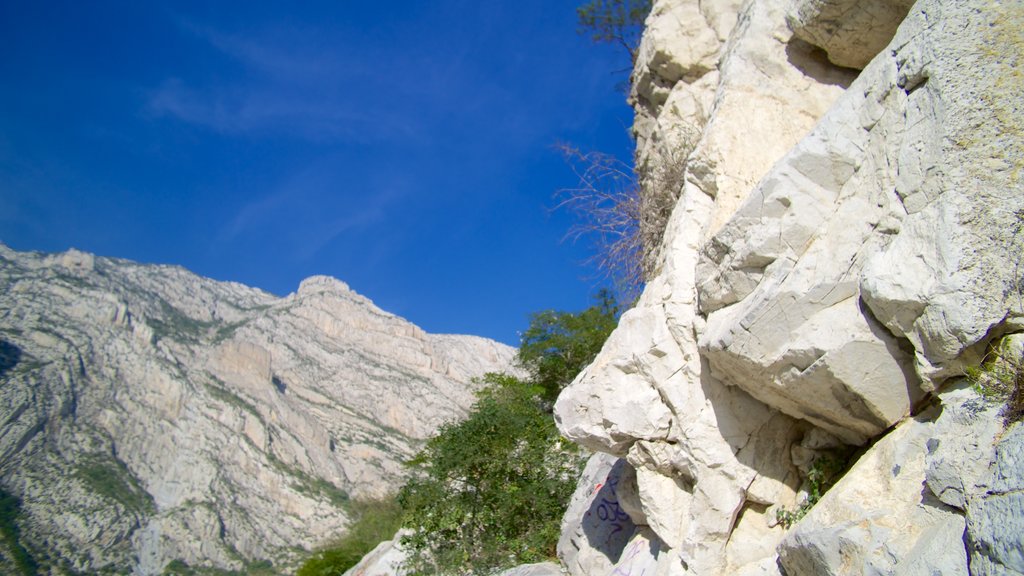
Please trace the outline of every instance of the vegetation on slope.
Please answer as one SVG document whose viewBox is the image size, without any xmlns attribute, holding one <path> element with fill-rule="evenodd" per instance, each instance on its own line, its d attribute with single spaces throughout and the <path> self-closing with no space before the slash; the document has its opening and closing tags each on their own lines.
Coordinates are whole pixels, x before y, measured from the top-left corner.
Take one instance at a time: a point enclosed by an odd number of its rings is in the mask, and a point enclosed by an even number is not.
<svg viewBox="0 0 1024 576">
<path fill-rule="evenodd" d="M 325 576 L 342 574 L 381 541 L 390 538 L 398 527 L 393 518 L 401 505 L 403 525 L 408 532 L 401 542 L 411 552 L 407 567 L 414 574 L 483 574 L 509 566 L 554 558 L 562 518 L 583 462 L 583 454 L 559 436 L 551 414 L 552 400 L 595 357 L 616 324 L 619 309 L 611 294 L 602 290 L 593 306 L 579 313 L 545 311 L 533 315 L 528 330 L 523 333 L 518 360 L 528 377 L 490 373 L 481 380 L 484 385 L 469 416 L 464 421 L 447 423 L 409 464 L 413 474 L 394 502 L 367 508 L 339 544 L 318 553 L 301 568 L 298 576 Z"/>
<path fill-rule="evenodd" d="M 488 374 L 474 409 L 464 422 L 445 425 L 410 464 L 415 474 L 398 497 L 406 510 L 404 526 L 412 532 L 402 540 L 411 553 L 409 566 L 413 574 L 482 574 L 508 566 L 554 558 L 562 517 L 584 460 L 576 447 L 560 438 L 551 415 L 552 399 L 597 355 L 617 321 L 618 307 L 609 293 L 601 291 L 594 306 L 579 313 L 547 311 L 535 314 L 522 338 L 518 361 L 529 375 L 526 379 L 504 374 Z"/>
<path fill-rule="evenodd" d="M 296 572 L 296 576 L 332 576 L 342 574 L 351 567 L 381 542 L 392 538 L 401 525 L 402 519 L 402 510 L 398 502 L 393 497 L 376 500 L 359 500 L 351 502 L 349 509 L 355 519 L 345 536 L 333 545 L 317 553 L 311 558 Z"/>
<path fill-rule="evenodd" d="M 2 545 L 1 558 L 9 562 L 8 567 L 17 570 L 17 574 L 28 576 L 34 576 L 38 570 L 38 566 L 35 560 L 22 544 L 20 532 L 17 522 L 20 514 L 20 503 L 18 499 L 4 490 L 0 489 L 0 541 Z"/>
<path fill-rule="evenodd" d="M 1008 337 L 993 345 L 980 366 L 967 368 L 966 375 L 976 391 L 988 400 L 1005 404 L 1002 413 L 1006 427 L 1024 418 L 1024 351 L 1015 348 Z"/>
</svg>

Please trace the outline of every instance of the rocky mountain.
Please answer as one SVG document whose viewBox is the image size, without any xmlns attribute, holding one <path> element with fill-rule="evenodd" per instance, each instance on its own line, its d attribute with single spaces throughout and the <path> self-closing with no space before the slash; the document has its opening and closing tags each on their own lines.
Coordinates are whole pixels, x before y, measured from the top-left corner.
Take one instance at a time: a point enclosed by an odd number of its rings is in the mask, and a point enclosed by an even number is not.
<svg viewBox="0 0 1024 576">
<path fill-rule="evenodd" d="M 631 76 L 637 172 L 650 205 L 672 208 L 649 280 L 635 308 L 628 310 L 596 359 L 560 394 L 554 409 L 562 434 L 594 451 L 564 518 L 557 565 L 525 566 L 508 571 L 583 576 L 1024 575 L 1024 424 L 1007 416 L 1024 411 L 1024 7 L 1018 0 L 654 0 Z M 389 541 L 349 573 L 355 576 L 400 575 L 401 544 Z"/>
<path fill-rule="evenodd" d="M 0 244 L 0 485 L 2 496 L 0 572 L 16 575 L 37 566 L 39 573 L 253 573 L 285 573 L 309 549 L 341 534 L 347 526 L 346 504 L 351 499 L 384 495 L 403 481 L 402 464 L 441 423 L 461 416 L 473 401 L 473 377 L 508 368 L 515 350 L 478 337 L 427 334 L 403 319 L 383 311 L 339 281 L 325 276 L 306 279 L 295 293 L 282 298 L 241 285 L 204 279 L 178 267 L 145 265 L 72 251 L 61 254 L 18 253 Z"/>
<path fill-rule="evenodd" d="M 657 270 L 635 308 L 627 312 L 597 359 L 560 395 L 554 411 L 564 435 L 598 452 L 583 478 L 565 522 L 560 557 L 570 574 L 758 575 L 887 574 L 1024 574 L 1024 426 L 1004 423 L 998 403 L 982 396 L 961 375 L 995 350 L 1006 350 L 1020 366 L 1024 237 L 1024 6 L 1019 2 L 944 0 L 656 0 L 646 26 L 632 78 L 638 170 L 647 188 L 665 181 L 650 175 L 681 172 Z M 829 490 L 831 470 L 842 475 Z"/>
</svg>

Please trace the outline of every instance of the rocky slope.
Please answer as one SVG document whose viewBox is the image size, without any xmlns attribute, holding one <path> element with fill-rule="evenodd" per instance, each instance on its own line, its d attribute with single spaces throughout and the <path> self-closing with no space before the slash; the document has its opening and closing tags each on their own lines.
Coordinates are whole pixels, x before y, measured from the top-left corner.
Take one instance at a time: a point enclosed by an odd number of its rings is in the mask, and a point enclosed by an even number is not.
<svg viewBox="0 0 1024 576">
<path fill-rule="evenodd" d="M 442 422 L 461 416 L 473 400 L 471 378 L 509 367 L 514 349 L 476 337 L 432 335 L 380 309 L 335 278 L 307 278 L 294 294 L 281 298 L 241 285 L 204 279 L 177 267 L 144 265 L 72 251 L 55 255 L 14 252 L 0 244 L 0 483 L 5 494 L 21 502 L 4 513 L 0 571 L 15 575 L 31 554 L 43 573 L 161 573 L 165 568 L 283 572 L 309 549 L 345 531 L 347 499 L 380 495 L 396 487 L 403 476 L 401 465 Z"/>
<path fill-rule="evenodd" d="M 555 414 L 564 435 L 600 453 L 585 474 L 567 518 L 559 555 L 571 574 L 1024 574 L 1024 499 L 1020 480 L 1024 434 L 1020 423 L 1004 430 L 998 406 L 984 400 L 958 376 L 1004 337 L 1024 330 L 1021 264 L 1024 215 L 1024 9 L 1019 2 L 943 0 L 657 0 L 649 17 L 633 75 L 637 164 L 645 187 L 662 185 L 657 175 L 674 170 L 683 174 L 655 274 L 593 364 L 559 397 Z M 813 478 L 830 459 L 848 467 L 841 479 L 799 523 L 780 522 L 814 491 Z"/>
</svg>

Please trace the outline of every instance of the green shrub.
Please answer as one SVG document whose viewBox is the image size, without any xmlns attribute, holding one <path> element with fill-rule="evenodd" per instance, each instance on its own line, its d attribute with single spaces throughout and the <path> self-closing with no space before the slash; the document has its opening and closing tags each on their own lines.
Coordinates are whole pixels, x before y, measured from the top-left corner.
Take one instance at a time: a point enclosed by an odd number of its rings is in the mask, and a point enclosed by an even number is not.
<svg viewBox="0 0 1024 576">
<path fill-rule="evenodd" d="M 398 495 L 405 512 L 404 526 L 411 531 L 401 540 L 411 554 L 407 566 L 414 574 L 481 574 L 512 565 L 530 563 L 554 558 L 562 518 L 584 460 L 576 447 L 561 439 L 551 414 L 551 404 L 561 389 L 595 358 L 618 321 L 618 306 L 609 292 L 601 291 L 595 305 L 579 313 L 548 311 L 535 314 L 523 337 L 517 360 L 530 376 L 526 380 L 506 374 L 488 374 L 482 379 L 485 385 L 466 421 L 446 424 L 409 464 L 414 474 Z"/>
<path fill-rule="evenodd" d="M 106 499 L 118 502 L 129 510 L 140 513 L 151 513 L 155 511 L 155 504 L 151 496 L 141 484 L 137 477 L 129 470 L 125 464 L 115 457 L 109 454 L 94 454 L 86 457 L 76 466 L 74 475 L 88 486 L 90 491 L 101 496 Z"/>
<path fill-rule="evenodd" d="M 813 506 L 818 503 L 827 490 L 837 481 L 847 464 L 846 459 L 835 456 L 824 456 L 813 461 L 805 482 L 807 498 L 794 510 L 778 509 L 777 514 L 778 523 L 787 529 L 802 519 Z"/>
<path fill-rule="evenodd" d="M 21 513 L 21 503 L 18 498 L 10 494 L 6 490 L 0 489 L 0 540 L 4 549 L 3 555 L 7 556 L 21 575 L 26 576 L 35 576 L 38 572 L 38 565 L 36 561 L 22 543 L 21 536 L 17 521 Z"/>
<path fill-rule="evenodd" d="M 578 476 L 581 461 L 574 447 L 563 447 L 552 417 L 540 406 L 542 388 L 508 375 L 490 374 L 469 419 L 443 426 L 439 434 L 429 441 L 425 449 L 410 464 L 416 473 L 399 494 L 400 501 L 407 511 L 405 526 L 413 531 L 402 540 L 411 552 L 409 567 L 416 574 L 449 573 L 484 573 L 498 568 L 554 558 L 561 518 Z"/>
<path fill-rule="evenodd" d="M 402 519 L 402 509 L 394 497 L 380 499 L 352 501 L 348 507 L 355 520 L 344 537 L 333 545 L 318 552 L 303 564 L 296 573 L 296 576 L 336 576 L 344 573 L 381 542 L 391 539 L 400 527 Z"/>
<path fill-rule="evenodd" d="M 1024 354 L 1012 346 L 1009 339 L 1004 338 L 989 350 L 980 366 L 967 368 L 966 375 L 976 391 L 988 400 L 1005 403 L 1002 414 L 1006 426 L 1024 419 Z"/>
<path fill-rule="evenodd" d="M 529 328 L 522 335 L 518 358 L 519 364 L 527 370 L 533 383 L 542 389 L 541 393 L 545 400 L 553 401 L 561 390 L 571 382 L 596 356 L 605 341 L 617 325 L 619 307 L 610 291 L 602 290 L 595 296 L 596 304 L 581 312 L 576 313 L 547 310 L 532 315 Z"/>
</svg>

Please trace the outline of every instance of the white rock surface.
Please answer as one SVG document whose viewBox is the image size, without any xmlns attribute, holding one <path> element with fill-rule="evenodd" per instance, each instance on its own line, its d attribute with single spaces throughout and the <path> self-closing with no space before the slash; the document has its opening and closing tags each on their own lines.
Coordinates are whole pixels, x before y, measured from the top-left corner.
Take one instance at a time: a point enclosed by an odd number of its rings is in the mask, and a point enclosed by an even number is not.
<svg viewBox="0 0 1024 576">
<path fill-rule="evenodd" d="M 1024 574 L 1024 501 L 1020 477 L 1024 460 L 1024 428 L 1018 424 L 1004 432 L 999 415 L 1000 405 L 983 400 L 965 384 L 941 394 L 941 407 L 904 422 L 874 445 L 783 540 L 779 549 L 781 564 L 789 575 L 854 574 Z"/>
<path fill-rule="evenodd" d="M 971 573 L 980 575 L 997 574 L 1024 574 L 1024 425 L 1018 423 L 999 440 L 987 474 L 976 484 L 968 501 L 967 514 L 968 525 L 967 538 L 970 556 Z"/>
<path fill-rule="evenodd" d="M 863 69 L 891 40 L 899 23 L 903 20 L 913 4 L 913 0 L 800 0 L 791 6 L 787 20 L 796 37 L 824 50 L 831 62 L 839 66 Z"/>
<path fill-rule="evenodd" d="M 403 576 L 406 572 L 403 567 L 408 558 L 408 554 L 401 545 L 401 538 L 406 534 L 400 530 L 392 540 L 382 542 L 366 555 L 354 566 L 345 572 L 343 576 Z"/>
<path fill-rule="evenodd" d="M 640 525 L 611 573 L 712 574 L 778 574 L 776 549 L 786 532 L 775 520 L 776 509 L 792 509 L 815 458 L 844 444 L 876 446 L 850 470 L 838 495 L 829 497 L 787 537 L 784 549 L 794 573 L 964 573 L 969 553 L 963 546 L 964 529 L 970 530 L 972 482 L 987 474 L 991 446 L 984 443 L 996 419 L 967 418 L 952 399 L 944 419 L 906 419 L 914 410 L 952 398 L 935 396 L 947 379 L 978 359 L 991 338 L 1023 329 L 1019 270 L 1024 246 L 1024 195 L 1020 175 L 1024 168 L 1024 82 L 1019 72 L 1024 12 L 1019 3 L 922 0 L 907 12 L 907 3 L 823 1 L 702 2 L 659 0 L 649 18 L 633 76 L 637 165 L 645 187 L 684 151 L 685 178 L 660 251 L 662 262 L 635 307 L 625 314 L 601 353 L 555 402 L 556 420 L 565 435 L 591 449 L 625 459 L 635 471 L 637 501 L 630 514 Z M 1016 549 L 978 520 L 978 550 L 998 550 L 998 566 L 1013 566 Z M 929 455 L 930 434 L 939 427 L 947 462 L 965 462 L 962 472 Z M 922 500 L 926 474 L 939 493 Z M 835 62 L 864 68 L 861 73 L 831 64 L 817 45 Z M 996 498 L 1014 512 L 1017 501 Z"/>
<path fill-rule="evenodd" d="M 923 488 L 927 468 L 928 446 L 947 441 L 949 432 L 963 433 L 960 421 L 946 427 L 944 422 L 934 423 L 924 416 L 905 421 L 858 459 L 848 474 L 834 486 L 786 536 L 779 548 L 780 562 L 788 575 L 863 574 L 921 573 L 967 574 L 967 558 L 962 542 L 965 526 L 963 515 L 947 507 Z M 906 569 L 909 558 L 928 564 L 926 571 Z M 990 409 L 981 417 L 995 421 L 994 412 Z M 918 550 L 941 551 L 937 554 L 914 554 Z M 934 540 L 939 541 L 937 546 L 928 545 Z M 969 394 L 966 401 L 975 401 Z"/>
<path fill-rule="evenodd" d="M 635 474 L 630 465 L 623 460 L 604 453 L 595 453 L 588 462 L 580 478 L 563 520 L 562 534 L 557 547 L 559 559 L 570 575 L 577 576 L 609 573 L 620 559 L 623 551 L 637 529 L 637 524 L 646 524 L 624 500 L 631 496 L 635 498 Z M 624 497 L 623 488 L 632 494 Z"/>
<path fill-rule="evenodd" d="M 728 225 L 705 247 L 698 272 L 702 279 L 698 298 L 709 323 L 700 344 L 715 373 L 736 383 L 761 400 L 860 444 L 905 416 L 911 406 L 946 376 L 959 370 L 963 359 L 976 360 L 971 350 L 1008 317 L 1019 317 L 1020 297 L 1013 292 L 1015 251 L 1014 214 L 1024 208 L 1024 199 L 1010 169 L 990 171 L 981 167 L 998 154 L 987 144 L 965 151 L 962 143 L 987 137 L 989 128 L 977 107 L 985 99 L 1021 101 L 1020 92 L 996 81 L 964 82 L 963 69 L 968 62 L 982 75 L 1007 76 L 999 59 L 979 60 L 975 53 L 992 35 L 986 20 L 966 4 L 950 3 L 932 11 L 925 2 L 914 9 L 888 49 L 871 63 L 816 129 L 768 174 Z M 911 341 L 913 357 L 902 352 L 898 336 Z M 931 23 L 938 13 L 956 26 Z M 982 272 L 978 259 L 991 265 Z M 917 376 L 908 369 L 914 360 Z"/>
<path fill-rule="evenodd" d="M 538 563 L 518 566 L 498 573 L 494 576 L 561 576 L 563 573 L 559 565 L 551 562 Z"/>
<path fill-rule="evenodd" d="M 598 359 L 558 398 L 555 415 L 564 434 L 588 447 L 626 458 L 636 468 L 642 511 L 650 528 L 636 542 L 652 537 L 660 543 L 646 561 L 639 552 L 653 547 L 640 544 L 622 566 L 647 562 L 661 570 L 682 570 L 682 566 L 698 574 L 731 573 L 757 569 L 763 559 L 746 544 L 732 544 L 728 536 L 739 523 L 771 550 L 783 530 L 767 526 L 767 506 L 777 502 L 793 503 L 799 483 L 796 468 L 783 457 L 808 429 L 737 389 L 725 386 L 708 372 L 699 354 L 696 329 L 703 326 L 696 305 L 696 265 L 698 248 L 712 229 L 721 225 L 764 172 L 811 128 L 852 77 L 790 50 L 784 2 L 755 1 L 740 6 L 729 2 L 657 2 L 647 27 L 663 31 L 678 25 L 671 14 L 702 14 L 699 20 L 687 19 L 687 36 L 718 40 L 718 58 L 712 67 L 706 51 L 676 50 L 680 67 L 662 65 L 673 43 L 645 36 L 634 76 L 638 167 L 670 160 L 680 137 L 689 138 L 696 125 L 697 146 L 687 161 L 687 181 L 666 234 L 663 272 L 649 284 L 638 306 L 626 313 Z M 662 27 L 656 23 L 661 17 L 671 21 Z"/>
<path fill-rule="evenodd" d="M 338 280 L 319 276 L 304 281 L 296 293 L 280 298 L 245 286 L 203 279 L 177 267 L 141 265 L 72 251 L 52 256 L 15 252 L 0 244 L 0 350 L 4 351 L 0 390 L 0 470 L 3 490 L 21 499 L 20 532 L 27 548 L 47 567 L 64 564 L 80 572 L 159 574 L 174 559 L 197 569 L 245 570 L 265 561 L 284 573 L 309 550 L 341 535 L 347 527 L 344 498 L 381 495 L 400 486 L 405 473 L 402 464 L 441 423 L 461 416 L 474 400 L 471 377 L 508 367 L 515 350 L 477 337 L 429 335 L 406 321 L 379 309 Z"/>
<path fill-rule="evenodd" d="M 975 362 L 977 347 L 1002 331 L 1024 330 L 1020 272 L 1024 235 L 1020 234 L 1024 213 L 1024 185 L 1020 176 L 1024 163 L 1021 110 L 1024 106 L 1020 60 L 1024 37 L 1024 8 L 1015 2 L 988 2 L 980 9 L 967 1 L 921 5 L 910 12 L 909 22 L 928 33 L 906 34 L 894 43 L 895 86 L 907 94 L 907 138 L 892 159 L 898 166 L 892 186 L 906 213 L 894 239 L 866 262 L 860 280 L 862 298 L 876 317 L 894 334 L 913 343 L 917 372 L 933 382 L 959 373 L 964 362 Z"/>
</svg>

